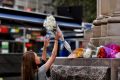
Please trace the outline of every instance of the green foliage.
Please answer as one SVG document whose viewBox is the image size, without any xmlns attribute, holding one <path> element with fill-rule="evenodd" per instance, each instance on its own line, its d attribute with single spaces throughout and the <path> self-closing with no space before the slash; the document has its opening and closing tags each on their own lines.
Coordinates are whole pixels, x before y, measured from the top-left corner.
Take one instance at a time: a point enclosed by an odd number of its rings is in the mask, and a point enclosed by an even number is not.
<svg viewBox="0 0 120 80">
<path fill-rule="evenodd" d="M 82 5 L 83 7 L 83 21 L 88 22 L 92 22 L 96 17 L 96 0 L 53 0 L 53 4 L 55 7 L 62 6 L 77 6 Z"/>
</svg>

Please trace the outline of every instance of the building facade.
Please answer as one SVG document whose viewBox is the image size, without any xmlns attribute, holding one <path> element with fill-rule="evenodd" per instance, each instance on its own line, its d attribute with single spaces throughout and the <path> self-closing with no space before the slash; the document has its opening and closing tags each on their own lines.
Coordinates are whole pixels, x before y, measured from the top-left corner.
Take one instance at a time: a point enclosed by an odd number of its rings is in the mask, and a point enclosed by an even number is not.
<svg viewBox="0 0 120 80">
<path fill-rule="evenodd" d="M 32 12 L 43 13 L 52 14 L 56 14 L 56 10 L 52 5 L 52 0 L 1 0 L 0 2 L 0 6 L 3 7 L 11 8 L 19 10 L 27 11 Z"/>
</svg>

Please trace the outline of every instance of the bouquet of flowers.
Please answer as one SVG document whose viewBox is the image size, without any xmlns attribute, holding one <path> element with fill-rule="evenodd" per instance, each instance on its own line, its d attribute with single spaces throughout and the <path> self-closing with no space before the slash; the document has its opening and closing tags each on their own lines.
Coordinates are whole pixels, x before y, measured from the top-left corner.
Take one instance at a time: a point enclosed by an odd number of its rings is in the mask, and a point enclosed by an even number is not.
<svg viewBox="0 0 120 80">
<path fill-rule="evenodd" d="M 86 58 L 90 58 L 92 54 L 92 50 L 89 48 L 87 48 L 83 54 L 83 57 Z"/>
<path fill-rule="evenodd" d="M 47 17 L 44 22 L 43 26 L 47 29 L 47 32 L 49 32 L 53 33 L 54 36 L 57 30 L 58 31 L 62 33 L 62 31 L 60 29 L 56 22 L 55 18 L 51 15 L 47 16 Z M 72 51 L 70 46 L 66 40 L 64 38 L 63 34 L 62 34 L 61 39 L 66 49 L 71 53 Z"/>
</svg>

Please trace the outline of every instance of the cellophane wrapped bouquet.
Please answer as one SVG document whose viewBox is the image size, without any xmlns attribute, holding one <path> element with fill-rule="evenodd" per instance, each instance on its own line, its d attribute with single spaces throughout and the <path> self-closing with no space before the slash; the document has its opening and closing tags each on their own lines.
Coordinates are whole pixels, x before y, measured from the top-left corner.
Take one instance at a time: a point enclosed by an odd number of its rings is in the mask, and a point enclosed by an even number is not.
<svg viewBox="0 0 120 80">
<path fill-rule="evenodd" d="M 56 22 L 55 18 L 51 15 L 47 16 L 45 20 L 43 25 L 47 30 L 48 34 L 50 31 L 54 36 L 57 30 L 58 31 L 62 33 L 61 40 L 63 43 L 65 48 L 71 53 L 72 52 L 71 47 L 67 41 L 65 40 L 62 32 Z"/>
</svg>

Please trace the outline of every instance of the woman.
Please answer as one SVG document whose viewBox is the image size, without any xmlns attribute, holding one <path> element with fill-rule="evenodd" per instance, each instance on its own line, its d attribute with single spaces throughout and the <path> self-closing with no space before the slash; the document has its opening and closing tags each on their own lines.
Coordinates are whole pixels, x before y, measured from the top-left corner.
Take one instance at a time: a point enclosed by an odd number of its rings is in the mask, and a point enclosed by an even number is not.
<svg viewBox="0 0 120 80">
<path fill-rule="evenodd" d="M 49 38 L 45 38 L 44 41 L 43 51 L 41 57 L 39 57 L 40 61 L 39 59 L 39 67 L 43 65 L 43 63 L 44 65 L 47 60 L 47 54 L 46 54 L 47 52 L 47 48 L 49 44 L 49 40 L 50 42 Z"/>
<path fill-rule="evenodd" d="M 39 62 L 37 63 L 39 63 L 38 67 L 40 67 L 46 63 L 47 59 L 47 47 L 49 46 L 49 42 L 50 42 L 49 38 L 46 37 L 44 40 L 44 43 L 42 55 L 43 56 L 39 57 Z M 50 77 L 50 68 L 46 73 L 47 77 Z"/>
<path fill-rule="evenodd" d="M 55 35 L 54 45 L 51 56 L 45 64 L 38 68 L 39 63 L 40 65 L 40 60 L 36 53 L 32 51 L 28 51 L 23 54 L 22 70 L 22 80 L 47 80 L 46 73 L 50 68 L 56 57 L 58 48 L 58 39 L 60 38 L 61 34 L 60 32 L 57 32 L 56 37 Z"/>
</svg>

